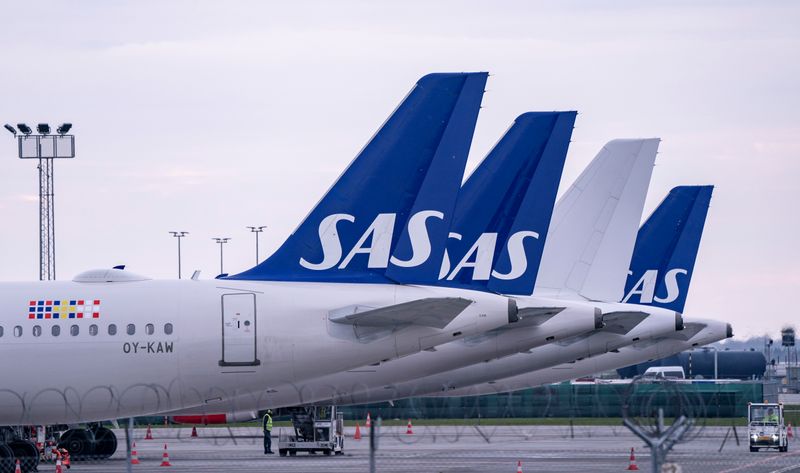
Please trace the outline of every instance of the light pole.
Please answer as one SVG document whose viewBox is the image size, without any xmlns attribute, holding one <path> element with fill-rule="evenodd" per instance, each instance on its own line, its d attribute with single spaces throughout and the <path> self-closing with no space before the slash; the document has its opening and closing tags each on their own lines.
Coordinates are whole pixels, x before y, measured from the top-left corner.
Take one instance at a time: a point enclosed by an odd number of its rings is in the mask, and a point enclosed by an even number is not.
<svg viewBox="0 0 800 473">
<path fill-rule="evenodd" d="M 218 274 L 224 274 L 223 265 L 223 245 L 228 242 L 231 238 L 227 237 L 214 237 L 213 240 L 220 245 L 220 273 Z"/>
<path fill-rule="evenodd" d="M 75 157 L 74 135 L 67 134 L 72 127 L 72 123 L 64 123 L 57 128 L 55 133 L 51 133 L 51 126 L 47 123 L 40 123 L 36 125 L 36 134 L 31 127 L 24 123 L 18 123 L 16 130 L 11 124 L 5 124 L 4 128 L 14 135 L 17 141 L 19 159 L 38 159 L 39 189 L 39 280 L 52 280 L 56 279 L 55 266 L 55 223 L 54 200 L 54 159 L 71 158 Z"/>
<path fill-rule="evenodd" d="M 172 236 L 177 238 L 178 264 L 178 277 L 180 280 L 182 275 L 181 268 L 181 239 L 190 233 L 189 232 L 181 231 L 172 231 L 168 232 L 173 235 Z"/>
<path fill-rule="evenodd" d="M 255 234 L 255 241 L 256 261 L 256 265 L 260 264 L 259 263 L 259 233 L 263 232 L 263 230 L 268 226 L 247 226 L 248 229 Z"/>
</svg>

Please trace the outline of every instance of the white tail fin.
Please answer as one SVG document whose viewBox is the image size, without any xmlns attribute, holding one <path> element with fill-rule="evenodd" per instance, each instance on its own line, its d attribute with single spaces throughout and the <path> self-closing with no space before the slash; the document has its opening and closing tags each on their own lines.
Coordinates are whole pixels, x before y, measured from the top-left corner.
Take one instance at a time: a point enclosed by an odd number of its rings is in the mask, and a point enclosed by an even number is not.
<svg viewBox="0 0 800 473">
<path fill-rule="evenodd" d="M 638 229 L 659 143 L 659 138 L 614 140 L 607 143 L 555 206 L 548 238 L 546 242 L 535 290 L 536 295 L 577 296 L 592 300 L 618 302 L 624 294 L 624 288 Z"/>
</svg>

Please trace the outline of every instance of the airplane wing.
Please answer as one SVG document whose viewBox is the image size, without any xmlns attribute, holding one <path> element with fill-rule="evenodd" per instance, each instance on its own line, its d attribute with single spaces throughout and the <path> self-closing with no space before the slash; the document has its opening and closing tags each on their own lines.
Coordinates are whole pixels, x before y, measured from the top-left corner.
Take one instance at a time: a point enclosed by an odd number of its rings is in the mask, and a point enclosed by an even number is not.
<svg viewBox="0 0 800 473">
<path fill-rule="evenodd" d="M 601 330 L 623 335 L 629 332 L 645 319 L 649 314 L 644 312 L 632 311 L 620 311 L 616 312 L 603 313 L 603 321 L 605 325 Z"/>
<path fill-rule="evenodd" d="M 356 325 L 364 327 L 389 327 L 414 324 L 442 329 L 474 302 L 463 298 L 426 298 L 380 308 L 358 305 L 349 306 L 329 312 L 329 320 L 334 323 Z"/>
</svg>

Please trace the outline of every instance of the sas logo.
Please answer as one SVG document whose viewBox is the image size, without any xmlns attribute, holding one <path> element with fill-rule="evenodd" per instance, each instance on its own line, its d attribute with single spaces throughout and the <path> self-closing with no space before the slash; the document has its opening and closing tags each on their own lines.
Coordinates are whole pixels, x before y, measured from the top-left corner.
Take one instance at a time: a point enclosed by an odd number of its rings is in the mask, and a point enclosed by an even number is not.
<svg viewBox="0 0 800 473">
<path fill-rule="evenodd" d="M 662 304 L 666 304 L 676 301 L 680 295 L 680 288 L 678 282 L 678 275 L 688 275 L 688 270 L 677 268 L 667 271 L 664 275 L 664 284 L 667 292 L 666 297 L 659 297 L 655 293 L 658 281 L 659 274 L 658 270 L 653 269 L 645 271 L 641 278 L 636 282 L 625 296 L 622 302 L 627 303 L 634 296 L 638 296 L 638 303 L 643 304 L 651 304 L 654 302 Z M 629 276 L 633 275 L 632 271 L 629 271 Z"/>
<path fill-rule="evenodd" d="M 28 319 L 51 319 L 100 318 L 100 300 L 89 300 L 75 299 L 73 300 L 29 300 L 28 313 Z"/>
<path fill-rule="evenodd" d="M 395 226 L 396 213 L 380 213 L 345 255 L 339 235 L 338 226 L 344 222 L 355 223 L 355 216 L 348 214 L 333 214 L 323 219 L 318 230 L 320 244 L 323 252 L 323 261 L 312 262 L 300 257 L 299 264 L 304 268 L 316 271 L 328 270 L 333 268 L 346 269 L 356 255 L 368 254 L 368 268 L 387 268 L 389 263 L 401 267 L 416 267 L 428 261 L 432 250 L 427 225 L 429 218 L 444 220 L 444 213 L 426 209 L 415 214 L 408 220 L 408 231 L 412 252 L 411 258 L 404 260 L 390 255 Z M 539 239 L 539 233 L 531 231 L 522 231 L 514 233 L 507 241 L 507 251 L 510 261 L 510 269 L 506 274 L 492 270 L 497 238 L 497 233 L 483 233 L 452 269 L 449 254 L 445 253 L 438 279 L 454 280 L 462 269 L 473 268 L 473 280 L 487 280 L 491 277 L 506 280 L 516 279 L 525 273 L 528 261 L 525 252 L 524 242 L 527 237 Z M 450 233 L 449 238 L 461 240 L 462 236 L 456 233 Z"/>
</svg>

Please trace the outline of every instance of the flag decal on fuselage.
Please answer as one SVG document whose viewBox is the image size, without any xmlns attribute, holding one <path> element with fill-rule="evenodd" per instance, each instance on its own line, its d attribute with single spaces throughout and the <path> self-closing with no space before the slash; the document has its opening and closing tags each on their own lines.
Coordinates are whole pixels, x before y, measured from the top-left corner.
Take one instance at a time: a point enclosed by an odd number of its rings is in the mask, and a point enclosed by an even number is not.
<svg viewBox="0 0 800 473">
<path fill-rule="evenodd" d="M 70 299 L 63 300 L 29 300 L 28 313 L 28 319 L 63 319 L 100 318 L 100 300 Z"/>
</svg>

